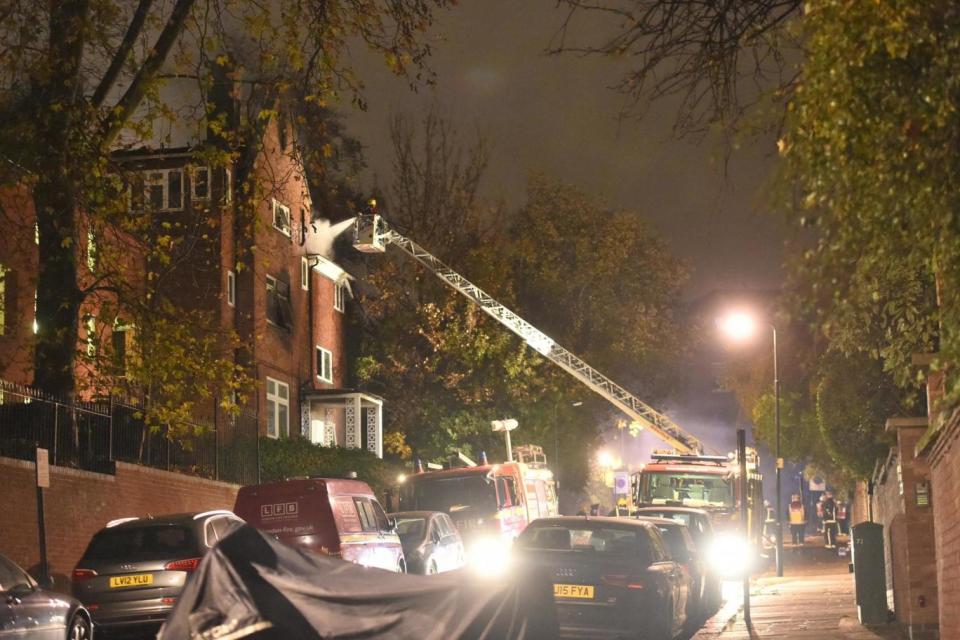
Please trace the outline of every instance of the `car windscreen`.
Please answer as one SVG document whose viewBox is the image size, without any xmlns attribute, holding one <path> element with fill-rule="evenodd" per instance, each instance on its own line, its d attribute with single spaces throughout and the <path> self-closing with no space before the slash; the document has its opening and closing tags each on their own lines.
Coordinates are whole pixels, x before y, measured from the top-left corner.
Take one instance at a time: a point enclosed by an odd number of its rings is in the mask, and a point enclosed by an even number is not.
<svg viewBox="0 0 960 640">
<path fill-rule="evenodd" d="M 396 529 L 398 534 L 402 539 L 417 540 L 422 538 L 426 522 L 424 518 L 398 518 L 396 521 Z"/>
<path fill-rule="evenodd" d="M 477 475 L 435 478 L 417 478 L 409 487 L 407 497 L 410 510 L 444 511 L 453 514 L 467 510 L 477 514 L 483 514 L 495 512 L 497 508 L 495 486 L 487 478 Z"/>
<path fill-rule="evenodd" d="M 522 549 L 581 553 L 607 557 L 638 558 L 649 558 L 649 538 L 645 531 L 632 528 L 603 526 L 590 524 L 578 525 L 558 525 L 551 524 L 539 526 L 530 525 L 517 540 L 517 545 Z"/>
<path fill-rule="evenodd" d="M 643 472 L 643 501 L 652 505 L 673 503 L 696 507 L 732 508 L 735 506 L 733 489 L 733 478 L 727 475 L 678 472 Z"/>
<path fill-rule="evenodd" d="M 199 554 L 195 538 L 190 527 L 179 525 L 152 525 L 102 530 L 94 536 L 84 555 L 85 560 L 148 560 Z"/>
</svg>

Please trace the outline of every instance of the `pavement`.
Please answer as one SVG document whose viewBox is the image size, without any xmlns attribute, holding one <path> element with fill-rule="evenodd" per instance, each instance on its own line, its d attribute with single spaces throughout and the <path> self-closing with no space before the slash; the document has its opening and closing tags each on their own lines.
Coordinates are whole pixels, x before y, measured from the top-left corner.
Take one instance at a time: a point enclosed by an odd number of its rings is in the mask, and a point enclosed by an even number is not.
<svg viewBox="0 0 960 640">
<path fill-rule="evenodd" d="M 778 578 L 773 570 L 753 579 L 750 586 L 750 624 L 745 621 L 741 583 L 726 583 L 724 591 L 726 602 L 722 610 L 692 636 L 690 640 L 748 640 L 772 638 L 784 640 L 906 640 L 907 636 L 896 623 L 868 627 L 860 624 L 857 614 L 852 576 L 848 567 L 849 558 L 839 556 L 837 549 L 824 549 L 822 539 L 809 536 L 804 547 L 785 546 L 784 555 L 784 577 Z M 846 538 L 841 536 L 841 546 L 845 546 Z"/>
</svg>

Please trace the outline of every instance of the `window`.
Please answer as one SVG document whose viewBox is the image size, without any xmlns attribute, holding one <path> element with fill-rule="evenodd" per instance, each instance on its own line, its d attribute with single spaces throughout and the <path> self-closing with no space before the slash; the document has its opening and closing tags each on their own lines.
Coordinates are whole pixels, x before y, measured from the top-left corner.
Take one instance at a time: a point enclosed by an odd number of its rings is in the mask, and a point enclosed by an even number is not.
<svg viewBox="0 0 960 640">
<path fill-rule="evenodd" d="M 379 531 L 384 532 L 388 531 L 391 528 L 387 517 L 383 509 L 379 503 L 374 500 L 370 500 L 369 503 L 372 508 L 375 519 L 375 523 Z"/>
<path fill-rule="evenodd" d="M 94 234 L 93 229 L 87 229 L 86 266 L 91 273 L 95 272 L 98 264 L 98 251 Z"/>
<path fill-rule="evenodd" d="M 142 210 L 145 204 L 150 210 L 181 210 L 183 205 L 183 169 L 150 170 L 144 173 L 142 197 L 138 198 L 132 198 L 131 208 L 135 210 Z"/>
<path fill-rule="evenodd" d="M 227 303 L 231 306 L 235 306 L 236 300 L 235 296 L 236 294 L 236 279 L 235 274 L 232 270 L 227 272 Z"/>
<path fill-rule="evenodd" d="M 32 324 L 32 330 L 34 334 L 37 334 L 39 330 L 39 324 L 37 319 L 38 299 L 37 300 L 38 293 L 35 289 L 34 302 L 34 318 Z"/>
<path fill-rule="evenodd" d="M 280 231 L 285 235 L 291 237 L 291 225 L 290 208 L 274 199 L 272 201 L 273 227 Z"/>
<path fill-rule="evenodd" d="M 309 289 L 310 268 L 308 258 L 302 256 L 301 261 L 301 287 L 304 291 Z"/>
<path fill-rule="evenodd" d="M 279 327 L 288 329 L 292 328 L 292 312 L 290 304 L 290 284 L 274 277 L 267 275 L 266 278 L 267 300 L 266 317 L 269 322 Z"/>
<path fill-rule="evenodd" d="M 96 329 L 94 316 L 90 315 L 86 315 L 84 318 L 84 322 L 86 334 L 86 353 L 88 357 L 95 357 L 97 353 Z"/>
<path fill-rule="evenodd" d="M 191 177 L 191 200 L 207 200 L 210 196 L 210 172 L 209 167 L 197 167 L 193 169 Z"/>
<path fill-rule="evenodd" d="M 8 270 L 2 265 L 0 265 L 0 336 L 5 335 L 6 325 L 6 308 L 7 286 Z"/>
<path fill-rule="evenodd" d="M 334 309 L 342 313 L 344 309 L 345 287 L 346 286 L 340 283 L 336 283 L 334 289 Z"/>
<path fill-rule="evenodd" d="M 365 498 L 354 498 L 354 501 L 360 521 L 361 527 L 364 532 L 374 532 L 378 531 L 378 519 L 376 515 L 369 499 Z"/>
<path fill-rule="evenodd" d="M 267 377 L 267 387 L 266 391 L 267 405 L 267 436 L 272 438 L 287 437 L 289 421 L 289 386 L 283 382 Z"/>
<path fill-rule="evenodd" d="M 316 350 L 317 357 L 316 366 L 317 376 L 320 380 L 331 383 L 333 382 L 332 361 L 332 352 L 317 345 Z"/>
<path fill-rule="evenodd" d="M 118 322 L 114 325 L 111 337 L 112 354 L 115 368 L 119 377 L 125 377 L 127 374 L 127 366 L 129 361 L 132 332 L 132 326 Z"/>
</svg>

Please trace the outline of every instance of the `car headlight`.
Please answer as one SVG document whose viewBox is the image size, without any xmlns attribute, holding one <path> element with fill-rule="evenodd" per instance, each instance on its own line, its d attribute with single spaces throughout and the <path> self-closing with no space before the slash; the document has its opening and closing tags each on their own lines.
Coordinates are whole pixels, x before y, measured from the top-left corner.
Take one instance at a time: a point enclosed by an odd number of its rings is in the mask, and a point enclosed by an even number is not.
<svg viewBox="0 0 960 640">
<path fill-rule="evenodd" d="M 509 542 L 499 537 L 486 536 L 475 540 L 469 545 L 467 552 L 468 563 L 472 571 L 482 576 L 499 576 L 506 572 L 510 565 L 511 557 L 511 546 Z"/>
<path fill-rule="evenodd" d="M 717 536 L 711 547 L 708 557 L 710 564 L 719 575 L 726 578 L 738 578 L 748 575 L 752 572 L 755 561 L 754 549 L 744 537 L 733 534 Z"/>
</svg>

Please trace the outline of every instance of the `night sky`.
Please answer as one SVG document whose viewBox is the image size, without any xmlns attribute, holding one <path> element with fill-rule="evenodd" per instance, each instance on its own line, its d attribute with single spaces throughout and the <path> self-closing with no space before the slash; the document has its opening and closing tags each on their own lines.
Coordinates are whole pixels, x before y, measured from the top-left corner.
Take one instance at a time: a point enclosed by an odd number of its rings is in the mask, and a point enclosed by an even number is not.
<svg viewBox="0 0 960 640">
<path fill-rule="evenodd" d="M 468 134 L 478 131 L 488 144 L 490 162 L 483 189 L 486 196 L 504 199 L 513 206 L 523 204 L 527 171 L 541 170 L 583 189 L 614 206 L 636 210 L 664 235 L 677 255 L 687 260 L 693 270 L 686 297 L 692 300 L 714 290 L 779 288 L 784 229 L 780 217 L 765 210 L 763 187 L 775 162 L 774 139 L 752 140 L 732 154 L 724 177 L 721 147 L 714 141 L 677 140 L 671 134 L 673 115 L 669 102 L 660 103 L 640 121 L 618 119 L 624 97 L 609 88 L 630 61 L 570 55 L 549 56 L 544 53 L 564 16 L 551 0 L 461 0 L 460 5 L 442 14 L 433 32 L 438 38 L 430 65 L 436 72 L 436 87 L 412 93 L 404 80 L 394 77 L 379 58 L 357 56 L 358 72 L 366 84 L 367 112 L 349 111 L 347 125 L 364 145 L 369 168 L 365 186 L 389 184 L 391 163 L 388 123 L 391 114 L 403 113 L 419 119 L 433 101 Z M 714 394 L 709 361 L 692 373 L 687 389 L 663 407 L 678 423 L 724 451 L 734 446 L 738 415 L 731 394 Z M 662 446 L 657 439 L 645 435 L 627 443 L 627 458 L 634 463 L 645 459 L 652 448 Z M 584 37 L 605 32 L 603 24 L 593 23 L 580 32 Z M 740 426 L 750 425 L 740 416 Z"/>
</svg>

